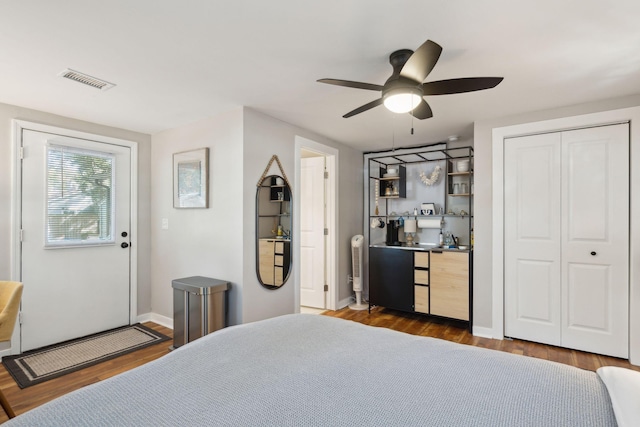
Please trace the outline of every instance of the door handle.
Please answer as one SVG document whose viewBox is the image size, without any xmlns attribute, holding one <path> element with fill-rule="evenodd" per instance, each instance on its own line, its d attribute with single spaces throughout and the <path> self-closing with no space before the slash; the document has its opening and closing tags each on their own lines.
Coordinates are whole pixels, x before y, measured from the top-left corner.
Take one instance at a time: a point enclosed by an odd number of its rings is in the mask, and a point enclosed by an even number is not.
<svg viewBox="0 0 640 427">
<path fill-rule="evenodd" d="M 594 251 L 592 251 L 589 253 L 593 256 L 596 256 L 598 254 Z"/>
<path fill-rule="evenodd" d="M 121 248 L 125 248 L 129 247 L 129 244 L 126 242 L 124 242 L 120 244 Z"/>
</svg>

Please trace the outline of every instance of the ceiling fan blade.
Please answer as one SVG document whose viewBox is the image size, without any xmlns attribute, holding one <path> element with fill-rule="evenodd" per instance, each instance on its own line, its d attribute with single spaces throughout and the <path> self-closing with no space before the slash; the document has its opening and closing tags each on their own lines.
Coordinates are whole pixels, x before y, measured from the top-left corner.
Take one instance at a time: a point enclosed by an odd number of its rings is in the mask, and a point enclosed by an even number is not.
<svg viewBox="0 0 640 427">
<path fill-rule="evenodd" d="M 436 43 L 430 40 L 428 40 L 420 46 L 408 59 L 400 72 L 400 76 L 411 79 L 417 82 L 423 82 L 435 66 L 442 52 L 442 47 Z"/>
<path fill-rule="evenodd" d="M 426 119 L 433 117 L 433 114 L 431 109 L 427 102 L 423 99 L 419 105 L 411 111 L 408 113 L 410 114 L 416 118 L 421 120 Z"/>
<path fill-rule="evenodd" d="M 342 117 L 344 118 L 348 118 L 355 115 L 363 112 L 373 108 L 382 104 L 384 99 L 380 98 L 373 101 L 355 109 L 349 112 Z"/>
<path fill-rule="evenodd" d="M 502 77 L 474 77 L 472 78 L 462 78 L 443 80 L 424 83 L 422 86 L 424 95 L 443 95 L 469 92 L 488 89 L 492 88 L 498 85 L 503 79 Z"/>
<path fill-rule="evenodd" d="M 381 91 L 384 86 L 367 83 L 335 79 L 318 79 L 317 82 L 354 88 L 370 90 Z"/>
</svg>

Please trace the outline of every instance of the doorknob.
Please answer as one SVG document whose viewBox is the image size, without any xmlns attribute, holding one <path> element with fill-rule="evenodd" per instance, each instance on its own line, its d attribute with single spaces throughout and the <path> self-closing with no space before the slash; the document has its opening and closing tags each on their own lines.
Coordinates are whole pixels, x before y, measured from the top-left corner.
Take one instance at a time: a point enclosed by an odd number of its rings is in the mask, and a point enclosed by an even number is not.
<svg viewBox="0 0 640 427">
<path fill-rule="evenodd" d="M 597 255 L 598 254 L 594 251 L 593 251 L 589 253 L 593 256 Z"/>
<path fill-rule="evenodd" d="M 123 237 L 127 237 L 128 235 L 129 234 L 125 231 L 121 233 L 122 238 Z"/>
<path fill-rule="evenodd" d="M 124 248 L 130 247 L 128 246 L 130 245 L 126 242 L 122 242 L 124 243 L 121 243 L 121 247 Z"/>
</svg>

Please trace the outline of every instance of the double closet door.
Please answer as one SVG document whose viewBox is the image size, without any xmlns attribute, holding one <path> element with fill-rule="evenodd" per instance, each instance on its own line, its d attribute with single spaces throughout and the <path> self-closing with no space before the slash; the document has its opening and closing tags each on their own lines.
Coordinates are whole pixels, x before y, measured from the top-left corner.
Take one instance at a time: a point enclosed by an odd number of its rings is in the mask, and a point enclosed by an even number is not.
<svg viewBox="0 0 640 427">
<path fill-rule="evenodd" d="M 505 139 L 504 196 L 505 276 L 505 335 L 511 337 L 628 359 L 629 241 L 629 125 L 625 123 L 582 129 Z"/>
</svg>

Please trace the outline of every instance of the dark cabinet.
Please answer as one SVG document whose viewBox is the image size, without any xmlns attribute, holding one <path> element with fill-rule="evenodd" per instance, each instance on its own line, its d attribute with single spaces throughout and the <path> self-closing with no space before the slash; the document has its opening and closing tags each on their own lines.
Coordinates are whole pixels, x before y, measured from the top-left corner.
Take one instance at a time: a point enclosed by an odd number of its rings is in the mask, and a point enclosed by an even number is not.
<svg viewBox="0 0 640 427">
<path fill-rule="evenodd" d="M 410 312 L 414 312 L 414 264 L 413 251 L 405 250 L 370 247 L 369 252 L 369 294 L 370 304 Z"/>
</svg>

